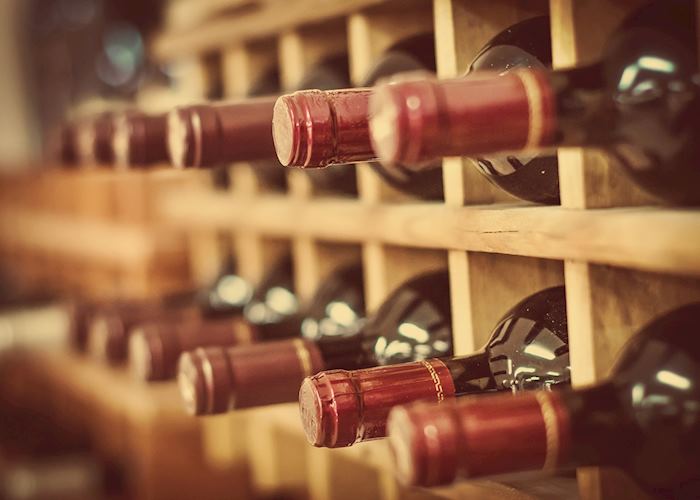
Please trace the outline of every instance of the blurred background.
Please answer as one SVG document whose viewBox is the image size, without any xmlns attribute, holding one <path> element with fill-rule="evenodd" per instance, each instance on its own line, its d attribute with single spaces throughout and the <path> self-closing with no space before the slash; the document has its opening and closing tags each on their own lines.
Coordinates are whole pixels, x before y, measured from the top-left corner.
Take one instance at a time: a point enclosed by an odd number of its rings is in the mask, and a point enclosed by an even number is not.
<svg viewBox="0 0 700 500">
<path fill-rule="evenodd" d="M 77 103 L 96 106 L 95 102 L 131 99 L 140 85 L 169 85 L 168 68 L 156 65 L 149 60 L 146 47 L 149 37 L 160 24 L 163 17 L 164 0 L 0 0 L 0 59 L 4 75 L 0 82 L 0 105 L 3 111 L 0 115 L 0 166 L 4 169 L 18 168 L 22 162 L 40 158 L 44 137 L 58 121 L 63 119 L 68 109 Z"/>
</svg>

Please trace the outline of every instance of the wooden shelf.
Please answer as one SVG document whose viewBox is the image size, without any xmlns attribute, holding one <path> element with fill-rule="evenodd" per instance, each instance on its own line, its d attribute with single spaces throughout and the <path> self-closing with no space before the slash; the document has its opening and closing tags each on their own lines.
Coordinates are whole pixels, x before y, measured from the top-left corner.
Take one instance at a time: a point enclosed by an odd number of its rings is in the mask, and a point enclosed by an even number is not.
<svg viewBox="0 0 700 500">
<path fill-rule="evenodd" d="M 145 384 L 136 380 L 124 367 L 108 367 L 85 356 L 65 351 L 43 352 L 34 351 L 7 354 L 18 367 L 13 373 L 31 387 L 39 387 L 46 391 L 40 411 L 51 411 L 60 415 L 89 436 L 91 445 L 97 455 L 121 466 L 125 470 L 126 498 L 166 499 L 177 498 L 222 498 L 230 495 L 243 498 L 250 497 L 246 466 L 241 462 L 230 462 L 224 467 L 213 468 L 203 457 L 202 430 L 203 422 L 186 414 L 176 384 L 172 382 Z"/>
<path fill-rule="evenodd" d="M 156 255 L 157 241 L 149 228 L 129 224 L 99 220 L 79 219 L 74 216 L 56 215 L 43 211 L 26 209 L 28 210 L 8 210 L 0 213 L 0 232 L 15 245 L 19 247 L 44 250 L 66 256 L 100 262 L 106 265 L 112 264 L 125 266 L 140 264 Z"/>
<path fill-rule="evenodd" d="M 439 267 L 449 270 L 455 354 L 467 354 L 481 347 L 504 311 L 530 294 L 547 286 L 566 285 L 572 381 L 574 385 L 594 383 L 605 376 L 624 342 L 647 321 L 669 309 L 700 298 L 700 210 L 659 206 L 597 151 L 570 149 L 558 151 L 561 206 L 539 206 L 518 202 L 489 183 L 465 158 L 446 158 L 443 163 L 444 203 L 426 202 L 395 191 L 366 165 L 357 165 L 358 198 L 320 197 L 302 171 L 289 172 L 287 193 L 275 194 L 255 176 L 253 164 L 233 164 L 229 191 L 213 190 L 207 171 L 161 172 L 170 189 L 147 193 L 138 175 L 120 178 L 115 172 L 73 172 L 59 185 L 53 177 L 40 182 L 37 196 L 9 188 L 4 194 L 24 209 L 0 212 L 0 228 L 9 262 L 27 257 L 22 269 L 44 268 L 64 270 L 60 283 L 85 267 L 95 283 L 109 280 L 108 266 L 136 267 L 156 255 L 156 233 L 186 234 L 193 285 L 210 284 L 230 251 L 242 276 L 256 284 L 282 252 L 291 252 L 295 269 L 295 292 L 306 302 L 332 268 L 349 259 L 363 262 L 366 312 L 371 315 L 394 288 L 414 274 Z M 359 84 L 386 48 L 414 34 L 434 33 L 437 73 L 442 78 L 461 76 L 489 38 L 523 19 L 549 14 L 554 68 L 594 61 L 617 24 L 644 0 L 526 0 L 211 0 L 208 4 L 246 5 L 191 28 L 168 27 L 152 41 L 150 56 L 185 68 L 176 98 L 192 102 L 202 100 L 208 87 L 209 63 L 221 55 L 221 85 L 227 98 L 244 97 L 265 73 L 277 68 L 283 89 L 295 88 L 308 70 L 325 57 L 348 51 L 350 80 Z M 371 497 L 383 500 L 453 498 L 541 499 L 537 484 L 569 488 L 572 478 L 536 478 L 523 484 L 476 481 L 430 490 L 406 490 L 394 482 L 386 442 L 373 442 L 338 450 L 318 449 L 306 445 L 295 404 L 262 408 L 194 421 L 183 418 L 172 384 L 154 388 L 137 387 L 122 371 L 103 369 L 80 357 L 42 357 L 50 375 L 105 408 L 157 430 L 159 420 L 201 426 L 203 456 L 196 458 L 222 470 L 234 463 L 249 466 L 255 495 L 270 496 L 298 493 L 313 500 Z M 604 470 L 589 468 L 577 472 L 580 498 L 626 500 L 644 497 L 628 480 Z M 190 5 L 204 15 L 203 7 L 193 0 Z M 130 223 L 144 219 L 150 224 L 140 227 Z M 575 496 L 548 492 L 550 497 Z M 66 267 L 64 260 L 82 261 Z M 34 205 L 45 197 L 50 203 Z"/>
<path fill-rule="evenodd" d="M 333 199 L 299 200 L 291 197 L 268 195 L 251 198 L 191 191 L 162 199 L 161 214 L 165 221 L 182 228 L 214 228 L 223 230 L 252 231 L 274 237 L 306 236 L 328 241 L 357 242 L 371 241 L 400 246 L 496 253 L 551 259 L 581 261 L 676 274 L 700 276 L 700 213 L 696 210 L 654 207 L 645 207 L 580 210 L 554 206 L 512 205 L 453 206 L 437 203 L 371 204 L 355 200 Z"/>
<path fill-rule="evenodd" d="M 359 10 L 387 2 L 387 0 L 294 0 L 285 2 L 271 2 L 264 4 L 259 8 L 235 17 L 218 19 L 189 30 L 176 31 L 171 33 L 166 32 L 155 38 L 151 46 L 151 53 L 160 60 L 182 59 L 219 49 L 223 46 L 263 39 L 294 28 L 303 24 L 307 25 L 319 23 L 334 18 L 338 18 Z"/>
<path fill-rule="evenodd" d="M 68 392 L 79 393 L 103 408 L 122 413 L 130 421 L 144 425 L 151 423 L 162 425 L 177 423 L 187 426 L 192 426 L 194 422 L 186 413 L 176 383 L 144 384 L 136 381 L 133 375 L 124 367 L 107 367 L 87 357 L 68 352 L 34 353 L 35 358 L 32 362 L 40 365 L 51 378 L 58 381 Z"/>
</svg>

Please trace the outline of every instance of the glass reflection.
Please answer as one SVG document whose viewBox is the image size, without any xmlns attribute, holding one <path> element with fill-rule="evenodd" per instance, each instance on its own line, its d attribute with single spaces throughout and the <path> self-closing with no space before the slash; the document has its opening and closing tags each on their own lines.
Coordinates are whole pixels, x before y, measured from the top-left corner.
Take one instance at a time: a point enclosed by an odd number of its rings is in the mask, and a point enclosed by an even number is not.
<svg viewBox="0 0 700 500">
<path fill-rule="evenodd" d="M 341 268 L 332 274 L 319 289 L 307 311 L 301 326 L 301 333 L 304 338 L 316 341 L 327 338 L 347 337 L 357 335 L 365 323 L 364 286 L 361 266 L 353 265 Z"/>
<path fill-rule="evenodd" d="M 297 316 L 299 308 L 298 300 L 293 290 L 293 279 L 291 259 L 288 255 L 280 260 L 254 291 L 251 298 L 245 306 L 243 312 L 245 319 L 252 324 L 257 326 L 274 325 Z"/>
<path fill-rule="evenodd" d="M 615 128 L 614 137 L 606 139 L 603 145 L 642 187 L 665 198 L 673 200 L 688 196 L 683 185 L 692 185 L 697 171 L 692 164 L 697 156 L 698 144 L 696 130 L 691 124 L 700 109 L 697 84 L 692 80 L 697 71 L 697 59 L 690 48 L 695 44 L 695 31 L 690 19 L 678 19 L 672 10 L 660 13 L 655 20 L 648 19 L 639 24 L 654 23 L 655 29 L 630 29 L 612 43 L 602 64 L 602 71 L 608 82 L 609 97 L 600 104 L 600 111 L 608 114 L 606 118 Z M 671 30 L 673 37 L 663 31 Z"/>
<path fill-rule="evenodd" d="M 564 287 L 558 287 L 540 292 L 529 297 L 507 314 L 499 323 L 485 349 L 490 367 L 497 389 L 509 389 L 513 391 L 542 388 L 549 389 L 558 384 L 568 384 L 570 380 L 568 337 L 566 318 Z"/>
<path fill-rule="evenodd" d="M 521 153 L 516 156 L 504 154 L 474 159 L 474 163 L 482 174 L 499 187 L 519 198 L 542 203 L 556 204 L 559 200 L 558 177 L 558 162 L 556 156 Z M 514 69 L 528 69 L 547 70 L 551 64 L 551 49 L 549 45 L 549 18 L 541 17 L 528 20 L 514 26 L 491 41 L 472 62 L 469 72 L 488 71 L 502 75 Z"/>
<path fill-rule="evenodd" d="M 449 287 L 446 273 L 435 273 L 419 277 L 405 284 L 387 300 L 365 329 L 364 336 L 372 341 L 371 351 L 375 357 L 371 364 L 386 365 L 451 355 L 452 347 L 451 314 L 448 291 Z"/>
</svg>

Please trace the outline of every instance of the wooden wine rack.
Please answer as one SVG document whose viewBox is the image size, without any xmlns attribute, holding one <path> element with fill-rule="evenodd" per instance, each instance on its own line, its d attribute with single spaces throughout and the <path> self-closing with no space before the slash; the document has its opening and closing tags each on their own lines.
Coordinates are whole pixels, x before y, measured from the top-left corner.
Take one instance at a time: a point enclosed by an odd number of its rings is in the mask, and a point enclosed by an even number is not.
<svg viewBox="0 0 700 500">
<path fill-rule="evenodd" d="M 524 297 L 547 286 L 566 284 L 573 384 L 586 385 L 604 377 L 624 342 L 648 320 L 680 304 L 700 300 L 700 211 L 661 205 L 640 191 L 597 151 L 559 150 L 561 206 L 538 206 L 518 201 L 492 186 L 467 159 L 449 158 L 443 161 L 444 202 L 425 202 L 390 189 L 368 165 L 357 165 L 359 197 L 333 197 L 315 190 L 305 172 L 289 171 L 287 192 L 274 192 L 253 174 L 254 166 L 243 163 L 230 166 L 232 186 L 228 191 L 214 190 L 196 170 L 176 175 L 185 182 L 175 190 L 162 191 L 154 202 L 158 227 L 186 234 L 194 282 L 206 285 L 218 272 L 226 250 L 221 238 L 230 242 L 241 274 L 255 283 L 282 252 L 292 249 L 297 292 L 304 301 L 335 266 L 352 259 L 363 261 L 368 313 L 372 313 L 389 293 L 410 276 L 429 269 L 449 268 L 456 354 L 466 354 L 482 347 L 501 314 Z M 620 20 L 643 1 L 639 0 L 307 0 L 230 2 L 247 6 L 231 15 L 215 17 L 188 31 L 166 30 L 152 42 L 152 56 L 190 69 L 191 82 L 181 82 L 192 100 L 204 99 L 201 73 L 213 54 L 220 56 L 222 81 L 227 97 L 242 97 L 266 70 L 278 65 L 285 89 L 293 89 L 308 69 L 325 56 L 348 50 L 352 80 L 358 84 L 382 51 L 395 42 L 416 33 L 434 32 L 438 75 L 443 78 L 461 75 L 485 41 L 517 21 L 547 12 L 551 16 L 553 57 L 556 68 L 593 61 Z M 203 419 L 203 454 L 213 468 L 250 467 L 256 494 L 295 493 L 315 499 L 378 498 L 383 500 L 429 498 L 542 498 L 543 491 L 560 498 L 572 498 L 571 483 L 583 499 L 644 498 L 634 485 L 617 471 L 596 469 L 579 470 L 576 480 L 553 476 L 506 483 L 491 481 L 465 482 L 434 490 L 404 489 L 393 480 L 387 444 L 379 440 L 339 450 L 317 449 L 306 444 L 295 403 L 245 411 Z M 69 236 L 63 244 L 66 255 L 100 257 L 95 283 L 115 259 L 130 266 L 149 232 L 111 233 L 106 239 L 134 238 L 133 245 L 113 245 L 115 253 L 104 253 L 101 245 L 71 245 Z M 45 247 L 54 236 L 93 231 L 94 227 L 61 226 L 32 212 L 28 232 L 17 237 L 28 247 Z M 87 179 L 98 175 L 116 185 L 120 174 L 84 173 Z M 0 215 L 0 229 L 6 234 L 15 223 Z M 246 485 L 230 489 L 231 497 L 243 497 Z M 141 179 L 169 175 L 163 172 L 132 175 Z"/>
<path fill-rule="evenodd" d="M 279 245 L 292 245 L 298 291 L 305 300 L 330 269 L 346 258 L 360 255 L 364 265 L 368 313 L 374 311 L 391 290 L 408 277 L 426 269 L 449 267 L 456 352 L 463 355 L 481 347 L 500 316 L 514 303 L 543 287 L 565 283 L 567 290 L 573 384 L 587 384 L 604 377 L 624 341 L 649 319 L 682 303 L 700 299 L 700 212 L 660 205 L 641 192 L 597 151 L 560 150 L 561 207 L 527 205 L 492 187 L 467 159 L 449 158 L 443 162 L 444 203 L 429 203 L 403 195 L 388 187 L 367 165 L 358 165 L 359 198 L 336 198 L 315 192 L 305 173 L 289 171 L 289 192 L 275 195 L 257 182 L 248 164 L 232 165 L 232 192 L 190 191 L 162 201 L 162 214 L 173 226 L 191 230 L 201 251 L 203 234 L 231 233 L 241 271 L 256 280 Z M 383 50 L 396 41 L 419 32 L 435 32 L 437 69 L 440 77 L 460 76 L 487 39 L 518 21 L 544 12 L 551 15 L 554 66 L 563 67 L 595 60 L 616 24 L 641 1 L 573 0 L 529 1 L 509 0 L 339 1 L 300 0 L 292 2 L 263 2 L 258 9 L 236 17 L 217 19 L 191 32 L 161 35 L 152 46 L 155 55 L 167 60 L 219 50 L 223 57 L 224 88 L 229 97 L 241 97 L 263 69 L 278 63 L 285 88 L 291 89 L 321 56 L 347 49 L 352 80 L 358 84 Z M 306 491 L 314 499 L 458 497 L 471 498 L 535 498 L 532 488 L 486 482 L 466 483 L 434 491 L 407 491 L 396 485 L 387 469 L 389 459 L 384 442 L 366 443 L 342 450 L 315 449 L 306 445 L 294 404 L 227 416 L 211 422 L 209 455 L 214 461 L 251 460 L 257 491 Z M 642 494 L 617 472 L 596 469 L 577 472 L 581 498 L 638 498 Z M 192 260 L 217 261 L 219 256 L 202 252 Z M 247 450 L 239 447 L 241 434 L 250 440 Z"/>
</svg>

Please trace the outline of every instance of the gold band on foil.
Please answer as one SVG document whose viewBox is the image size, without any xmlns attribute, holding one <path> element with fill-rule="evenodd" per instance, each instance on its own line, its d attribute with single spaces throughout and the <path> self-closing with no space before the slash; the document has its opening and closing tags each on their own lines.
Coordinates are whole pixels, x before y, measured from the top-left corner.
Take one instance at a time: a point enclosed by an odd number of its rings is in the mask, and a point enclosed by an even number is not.
<svg viewBox="0 0 700 500">
<path fill-rule="evenodd" d="M 526 139 L 525 149 L 534 149 L 540 146 L 543 140 L 544 124 L 543 95 L 537 78 L 531 71 L 525 70 L 513 72 L 518 77 L 522 84 L 527 98 L 529 119 L 527 141 Z"/>
<path fill-rule="evenodd" d="M 310 354 L 307 347 L 301 339 L 294 339 L 293 342 L 298 360 L 302 369 L 302 372 L 305 378 L 306 377 L 313 375 L 312 370 L 312 366 Z"/>
<path fill-rule="evenodd" d="M 544 391 L 539 391 L 534 394 L 540 407 L 545 428 L 546 442 L 546 454 L 542 469 L 546 471 L 554 469 L 557 465 L 560 445 L 559 438 L 559 427 L 556 412 L 551 400 L 551 393 Z"/>
<path fill-rule="evenodd" d="M 440 379 L 438 374 L 433 366 L 428 361 L 424 361 L 419 362 L 427 369 L 429 373 L 434 384 L 437 400 L 438 402 L 442 402 L 444 399 L 444 390 Z"/>
</svg>

